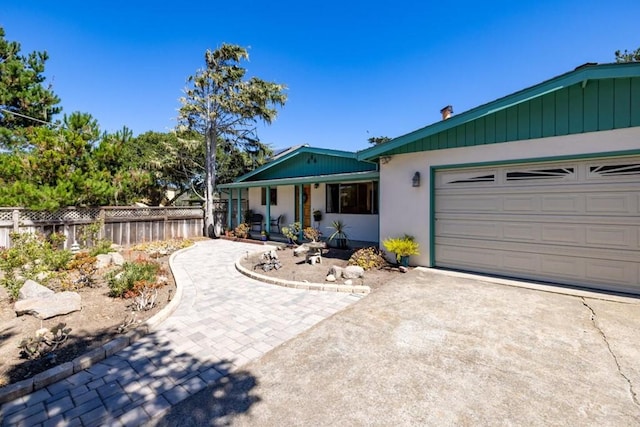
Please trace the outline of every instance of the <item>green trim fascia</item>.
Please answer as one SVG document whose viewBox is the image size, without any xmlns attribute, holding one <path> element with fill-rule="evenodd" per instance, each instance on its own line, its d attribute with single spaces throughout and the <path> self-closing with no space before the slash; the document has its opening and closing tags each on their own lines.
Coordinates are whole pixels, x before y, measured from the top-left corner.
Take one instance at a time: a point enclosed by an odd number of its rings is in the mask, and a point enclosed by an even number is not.
<svg viewBox="0 0 640 427">
<path fill-rule="evenodd" d="M 338 157 L 350 158 L 351 159 L 358 160 L 355 152 L 351 152 L 338 150 L 315 148 L 306 146 L 302 146 L 288 154 L 268 162 L 254 170 L 237 178 L 234 182 L 240 182 L 245 181 L 249 178 L 266 170 L 277 166 L 293 157 L 303 154 L 308 153 Z"/>
<path fill-rule="evenodd" d="M 347 182 L 370 181 L 379 180 L 379 171 L 368 171 L 366 172 L 359 172 L 339 174 L 310 176 L 290 178 L 259 181 L 237 182 L 219 185 L 218 187 L 223 189 L 256 187 L 277 186 L 322 183 Z"/>
<path fill-rule="evenodd" d="M 429 170 L 430 178 L 429 198 L 430 202 L 429 210 L 430 220 L 429 245 L 429 267 L 435 267 L 435 251 L 436 249 L 435 240 L 435 182 L 436 168 L 432 165 Z"/>
<path fill-rule="evenodd" d="M 592 158 L 607 157 L 622 157 L 640 155 L 640 149 L 634 149 L 632 150 L 589 153 L 574 155 L 568 155 L 544 157 L 539 157 L 520 159 L 467 163 L 457 164 L 437 165 L 431 167 L 435 170 L 446 169 L 455 169 L 481 167 L 500 166 L 513 164 L 536 163 L 575 160 L 584 160 Z"/>
<path fill-rule="evenodd" d="M 439 133 L 496 112 L 578 83 L 585 85 L 588 80 L 597 80 L 609 78 L 627 78 L 640 76 L 640 63 L 621 63 L 617 64 L 605 64 L 589 66 L 571 71 L 543 82 L 531 87 L 527 88 L 454 116 L 447 120 L 440 121 L 396 138 L 388 142 L 357 152 L 357 160 L 370 160 L 378 157 L 388 152 L 420 139 Z"/>
</svg>

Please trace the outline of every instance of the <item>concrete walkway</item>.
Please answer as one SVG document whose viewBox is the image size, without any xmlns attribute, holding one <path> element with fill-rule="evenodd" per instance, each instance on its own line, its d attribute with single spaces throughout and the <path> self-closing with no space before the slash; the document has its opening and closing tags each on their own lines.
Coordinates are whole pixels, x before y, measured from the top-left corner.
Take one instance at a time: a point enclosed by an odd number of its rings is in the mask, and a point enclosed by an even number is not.
<svg viewBox="0 0 640 427">
<path fill-rule="evenodd" d="M 217 240 L 200 242 L 175 256 L 172 267 L 176 281 L 183 287 L 183 295 L 175 312 L 152 332 L 121 351 L 87 369 L 31 394 L 6 403 L 0 407 L 1 426 L 51 426 L 140 425 L 155 417 L 160 417 L 173 406 L 226 376 L 222 386 L 241 388 L 254 381 L 240 369 L 246 363 L 261 357 L 265 353 L 360 299 L 362 295 L 299 290 L 264 284 L 241 275 L 234 268 L 234 261 L 244 254 L 262 249 L 255 245 Z"/>
</svg>

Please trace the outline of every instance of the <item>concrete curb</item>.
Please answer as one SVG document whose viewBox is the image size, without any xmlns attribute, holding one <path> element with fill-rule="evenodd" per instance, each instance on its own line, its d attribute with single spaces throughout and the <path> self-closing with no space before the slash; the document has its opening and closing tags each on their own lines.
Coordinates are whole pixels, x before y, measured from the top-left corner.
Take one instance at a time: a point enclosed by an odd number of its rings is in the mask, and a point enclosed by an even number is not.
<svg viewBox="0 0 640 427">
<path fill-rule="evenodd" d="M 244 255 L 236 260 L 235 265 L 237 271 L 244 275 L 256 280 L 270 284 L 286 287 L 298 289 L 318 291 L 337 292 L 351 293 L 366 294 L 370 293 L 370 287 L 365 285 L 361 286 L 357 285 L 355 286 L 335 284 L 331 284 L 304 282 L 291 281 L 279 279 L 259 274 L 253 271 L 248 270 L 240 264 L 240 262 Z M 262 251 L 256 251 L 248 255 L 253 255 L 264 252 Z"/>
<path fill-rule="evenodd" d="M 86 369 L 125 348 L 150 332 L 171 315 L 177 309 L 183 294 L 183 287 L 176 278 L 173 263 L 174 257 L 193 248 L 199 243 L 175 252 L 169 257 L 169 266 L 174 277 L 176 288 L 175 295 L 165 307 L 153 316 L 132 330 L 72 360 L 44 371 L 28 379 L 0 388 L 0 405 L 31 393 Z"/>
</svg>

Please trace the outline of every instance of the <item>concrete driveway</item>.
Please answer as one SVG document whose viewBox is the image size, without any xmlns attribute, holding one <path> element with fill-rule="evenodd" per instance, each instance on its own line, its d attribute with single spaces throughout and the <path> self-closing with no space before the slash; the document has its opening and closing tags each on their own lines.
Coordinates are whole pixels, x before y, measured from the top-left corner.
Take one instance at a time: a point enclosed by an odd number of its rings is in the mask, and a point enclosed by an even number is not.
<svg viewBox="0 0 640 427">
<path fill-rule="evenodd" d="M 302 425 L 306 426 L 395 425 L 528 425 L 615 426 L 640 425 L 640 300 L 585 292 L 568 295 L 487 282 L 483 277 L 460 277 L 424 269 L 416 269 L 279 347 L 215 385 L 207 388 L 171 409 L 162 419 L 153 422 L 159 425 L 219 425 L 228 423 L 241 426 Z"/>
</svg>

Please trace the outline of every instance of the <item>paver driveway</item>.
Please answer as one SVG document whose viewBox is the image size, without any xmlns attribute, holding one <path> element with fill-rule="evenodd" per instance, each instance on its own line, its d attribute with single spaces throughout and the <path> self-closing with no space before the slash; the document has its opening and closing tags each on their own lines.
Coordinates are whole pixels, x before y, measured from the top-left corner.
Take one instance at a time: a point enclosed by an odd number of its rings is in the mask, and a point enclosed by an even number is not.
<svg viewBox="0 0 640 427">
<path fill-rule="evenodd" d="M 244 375 L 238 368 L 361 298 L 357 295 L 299 290 L 264 284 L 240 275 L 234 268 L 235 259 L 249 251 L 261 250 L 259 246 L 219 240 L 200 243 L 174 256 L 173 267 L 175 277 L 185 290 L 176 312 L 151 333 L 127 348 L 83 371 L 31 394 L 7 403 L 0 408 L 0 418 L 2 426 L 79 425 L 140 425 L 154 416 L 159 417 L 173 405 L 194 394 L 225 375 L 227 382 Z"/>
<path fill-rule="evenodd" d="M 253 362 L 243 367 L 243 377 L 210 387 L 175 406 L 162 417 L 154 420 L 154 424 L 163 425 L 318 426 L 549 426 L 640 426 L 640 305 L 638 299 L 615 298 L 609 302 L 599 294 L 586 292 L 568 295 L 490 283 L 481 278 L 464 278 L 417 268 Z"/>
</svg>

